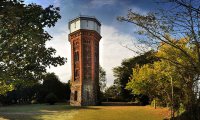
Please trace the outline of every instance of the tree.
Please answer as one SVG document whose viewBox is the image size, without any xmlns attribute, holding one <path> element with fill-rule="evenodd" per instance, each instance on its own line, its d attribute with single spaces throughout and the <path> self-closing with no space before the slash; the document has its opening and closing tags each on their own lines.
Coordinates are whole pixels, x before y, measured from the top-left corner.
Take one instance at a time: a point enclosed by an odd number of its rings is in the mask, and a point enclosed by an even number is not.
<svg viewBox="0 0 200 120">
<path fill-rule="evenodd" d="M 54 93 L 50 93 L 45 97 L 45 101 L 51 105 L 54 105 L 57 101 L 57 97 Z"/>
<path fill-rule="evenodd" d="M 106 78 L 106 72 L 100 65 L 99 70 L 99 81 L 100 91 L 103 92 L 105 91 L 107 79 Z"/>
<path fill-rule="evenodd" d="M 62 83 L 63 82 L 60 82 L 59 78 L 53 73 L 47 73 L 45 76 L 42 86 L 42 93 L 43 97 L 41 98 L 46 98 L 44 97 L 50 93 L 54 93 L 57 96 L 58 100 L 62 101 L 67 100 L 67 96 L 69 97 L 70 92 L 70 88 L 68 83 L 67 85 Z"/>
<path fill-rule="evenodd" d="M 105 89 L 105 94 L 104 95 L 108 102 L 109 101 L 119 101 L 120 99 L 118 87 L 115 85 L 113 85 Z"/>
<path fill-rule="evenodd" d="M 0 98 L 0 103 L 7 105 L 10 104 L 19 104 L 36 103 L 42 103 L 46 102 L 46 98 L 48 94 L 53 93 L 55 96 L 56 94 L 56 100 L 60 102 L 65 102 L 70 99 L 70 81 L 67 82 L 69 83 L 64 83 L 60 82 L 58 77 L 53 73 L 47 73 L 45 76 L 44 82 L 42 83 L 37 83 L 32 86 L 27 86 L 21 85 L 19 84 L 15 86 L 15 90 L 9 91 L 4 95 L 1 95 Z"/>
<path fill-rule="evenodd" d="M 14 104 L 25 104 L 30 103 L 34 100 L 37 100 L 35 99 L 39 96 L 37 96 L 41 86 L 41 84 L 37 83 L 32 86 L 27 86 L 21 85 L 19 84 L 15 86 L 15 90 L 10 91 L 6 92 L 6 94 L 0 96 L 0 103 L 5 105 Z"/>
<path fill-rule="evenodd" d="M 151 12 L 146 15 L 142 15 L 138 13 L 134 12 L 130 10 L 128 13 L 127 17 L 118 17 L 118 20 L 123 21 L 127 21 L 141 28 L 138 32 L 140 36 L 141 34 L 144 40 L 140 39 L 140 42 L 146 43 L 156 49 L 158 47 L 164 43 L 169 45 L 181 52 L 184 53 L 181 55 L 184 55 L 189 61 L 192 66 L 188 70 L 192 71 L 198 75 L 196 76 L 199 76 L 200 70 L 199 66 L 200 62 L 199 41 L 199 22 L 199 12 L 200 12 L 197 5 L 200 3 L 193 0 L 184 0 L 186 1 L 178 0 L 169 1 L 170 1 L 168 2 L 174 9 L 167 8 L 166 10 L 158 11 L 155 13 Z M 198 61 L 194 61 L 196 60 L 186 51 L 180 46 L 176 45 L 171 39 L 168 35 L 173 35 L 173 37 L 176 37 L 176 41 L 180 40 L 182 38 L 189 38 L 188 46 L 191 46 L 194 50 L 194 54 L 198 57 Z M 165 60 L 169 60 L 175 64 L 184 67 L 188 67 L 184 65 L 186 64 L 181 64 L 174 60 L 169 58 Z"/>
<path fill-rule="evenodd" d="M 180 67 L 175 65 L 167 60 L 162 60 L 154 62 L 153 64 L 147 64 L 141 67 L 140 66 L 136 66 L 133 70 L 131 81 L 128 83 L 126 88 L 130 90 L 135 94 L 143 94 L 148 95 L 151 100 L 155 99 L 159 100 L 161 104 L 165 106 L 170 105 L 177 110 L 178 110 L 181 104 L 183 104 L 185 108 L 193 104 L 196 95 L 195 94 L 197 93 L 194 93 L 193 88 L 194 80 L 196 76 L 196 74 L 187 72 L 187 69 L 181 69 L 180 71 Z M 183 62 L 183 63 L 189 67 L 189 62 L 185 56 L 183 56 L 181 52 L 177 50 L 174 50 L 173 47 L 167 44 L 163 44 L 158 50 L 158 51 L 155 56 L 167 58 L 169 57 L 181 63 Z M 181 46 L 186 51 L 192 55 L 193 51 L 190 47 L 186 46 L 189 40 L 187 39 L 182 39 L 177 42 L 178 41 L 174 41 L 176 45 Z"/>
<path fill-rule="evenodd" d="M 139 37 L 139 41 L 146 44 L 147 46 L 151 46 L 153 49 L 157 49 L 164 44 L 171 46 L 172 53 L 176 52 L 185 58 L 184 62 L 180 60 L 180 61 L 171 56 L 161 56 L 160 58 L 169 62 L 177 67 L 178 72 L 185 72 L 187 76 L 186 77 L 187 80 L 191 81 L 192 85 L 189 86 L 191 95 L 187 97 L 192 101 L 185 107 L 189 111 L 193 111 L 194 106 L 196 109 L 200 103 L 200 99 L 198 99 L 199 94 L 200 62 L 200 48 L 199 39 L 200 35 L 199 14 L 200 13 L 199 4 L 200 2 L 195 0 L 168 0 L 164 2 L 169 5 L 160 11 L 153 12 L 143 15 L 135 12 L 131 10 L 127 13 L 129 14 L 125 17 L 118 17 L 118 20 L 122 21 L 126 21 L 131 23 L 139 27 L 140 29 L 137 34 L 142 35 Z M 176 43 L 183 38 L 188 38 L 187 46 L 190 50 L 182 48 L 184 47 Z M 168 36 L 170 35 L 174 38 L 173 40 Z M 193 115 L 198 118 L 197 113 Z M 186 76 L 182 74 L 182 78 Z M 194 76 L 191 79 L 190 76 Z M 176 56 L 177 58 L 181 56 Z M 194 96 L 194 92 L 195 94 L 197 96 Z M 192 54 L 189 53 L 192 51 Z"/>
<path fill-rule="evenodd" d="M 133 95 L 132 95 L 130 90 L 125 89 L 126 85 L 128 82 L 132 74 L 132 68 L 133 68 L 137 65 L 142 66 L 148 63 L 152 63 L 158 59 L 154 56 L 154 52 L 152 51 L 148 51 L 150 52 L 147 52 L 142 55 L 135 57 L 127 59 L 124 59 L 121 64 L 121 66 L 118 66 L 114 68 L 113 69 L 114 76 L 116 79 L 114 81 L 114 85 L 115 83 L 116 87 L 118 87 L 121 98 L 125 101 L 130 101 L 133 97 Z"/>
<path fill-rule="evenodd" d="M 25 5 L 22 0 L 1 0 L 0 3 L 1 4 L 0 9 L 0 69 L 0 83 L 1 85 L 0 90 L 0 94 L 6 93 L 7 91 L 12 90 L 17 83 L 24 84 L 31 84 L 35 83 L 39 80 L 42 80 L 43 75 L 46 73 L 46 67 L 62 65 L 66 62 L 65 58 L 59 56 L 55 57 L 56 50 L 51 47 L 47 48 L 44 44 L 52 38 L 44 28 L 50 28 L 54 26 L 58 19 L 62 18 L 59 13 L 59 8 L 56 8 L 51 5 L 46 8 L 42 8 L 42 6 L 35 4 L 31 4 Z"/>
<path fill-rule="evenodd" d="M 170 97 L 171 93 L 171 83 L 169 77 L 171 77 L 166 75 L 171 73 L 168 73 L 174 69 L 172 68 L 174 67 L 168 66 L 170 65 L 165 62 L 161 61 L 159 61 L 152 64 L 147 64 L 141 67 L 138 66 L 133 69 L 133 74 L 130 82 L 128 83 L 126 88 L 132 90 L 133 93 L 138 95 L 141 94 L 148 95 L 152 101 L 154 98 L 158 98 L 163 101 L 163 102 L 165 106 L 171 101 Z"/>
<path fill-rule="evenodd" d="M 63 83 L 64 85 L 65 92 L 66 100 L 70 101 L 68 100 L 70 100 L 71 88 L 70 90 L 71 86 L 70 81 L 69 79 L 67 83 Z"/>
</svg>

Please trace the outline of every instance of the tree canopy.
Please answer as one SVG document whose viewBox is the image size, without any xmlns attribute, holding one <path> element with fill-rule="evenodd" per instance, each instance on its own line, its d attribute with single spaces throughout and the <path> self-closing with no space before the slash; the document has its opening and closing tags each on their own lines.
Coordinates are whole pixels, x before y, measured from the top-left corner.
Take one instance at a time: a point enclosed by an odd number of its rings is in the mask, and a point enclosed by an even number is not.
<svg viewBox="0 0 200 120">
<path fill-rule="evenodd" d="M 57 97 L 59 100 L 68 99 L 69 99 L 70 93 L 70 82 L 66 83 L 62 83 L 59 79 L 58 76 L 57 76 L 53 73 L 47 73 L 44 78 L 44 80 L 42 86 L 42 91 L 44 95 L 44 97 L 50 93 L 54 93 Z"/>
<path fill-rule="evenodd" d="M 143 43 L 158 52 L 158 57 L 162 60 L 159 62 L 157 62 L 152 65 L 147 65 L 143 67 L 134 69 L 134 73 L 138 73 L 138 78 L 132 77 L 132 83 L 142 83 L 135 87 L 134 84 L 128 84 L 129 88 L 143 87 L 144 92 L 148 92 L 144 86 L 150 84 L 156 88 L 160 86 L 154 86 L 157 84 L 162 84 L 165 80 L 169 80 L 171 77 L 174 82 L 174 88 L 179 88 L 181 92 L 179 97 L 183 97 L 182 100 L 177 98 L 174 100 L 185 105 L 186 110 L 193 113 L 185 119 L 199 119 L 199 107 L 200 101 L 199 97 L 200 59 L 200 34 L 199 15 L 200 11 L 199 7 L 200 2 L 196 0 L 167 0 L 165 1 L 158 1 L 158 3 L 166 5 L 163 9 L 152 12 L 145 14 L 141 14 L 131 10 L 129 10 L 127 16 L 123 17 L 118 17 L 118 20 L 122 21 L 126 21 L 131 23 L 139 27 L 138 34 L 138 41 Z M 156 95 L 160 94 L 163 98 L 165 96 L 160 93 L 168 88 L 163 84 L 159 89 L 163 91 L 156 90 L 158 91 L 156 92 L 153 90 L 151 95 Z M 141 89 L 134 90 L 138 92 L 142 92 Z M 165 70 L 169 69 L 169 71 Z"/>
<path fill-rule="evenodd" d="M 65 58 L 59 56 L 55 56 L 56 50 L 51 47 L 47 48 L 45 45 L 47 41 L 51 40 L 51 36 L 44 28 L 50 28 L 56 25 L 55 24 L 61 17 L 59 13 L 59 8 L 55 7 L 51 5 L 46 8 L 36 4 L 27 4 L 29 5 L 24 4 L 22 0 L 1 0 L 0 3 L 1 4 L 0 9 L 0 85 L 1 83 L 0 92 L 1 95 L 9 90 L 13 89 L 15 84 L 20 83 L 31 84 L 37 82 L 38 80 L 42 80 L 43 76 L 46 72 L 46 68 L 52 66 L 62 65 L 66 62 Z"/>
<path fill-rule="evenodd" d="M 54 94 L 56 97 L 58 102 L 65 102 L 70 99 L 70 81 L 67 82 L 69 83 L 63 83 L 59 80 L 58 76 L 53 73 L 47 73 L 44 78 L 44 81 L 41 83 L 37 83 L 31 86 L 26 86 L 19 84 L 16 85 L 14 90 L 10 91 L 9 91 L 4 95 L 0 95 L 0 103 L 4 105 L 15 104 L 19 104 L 36 103 L 41 103 L 48 102 L 44 99 L 50 94 Z"/>
<path fill-rule="evenodd" d="M 121 66 L 114 67 L 113 70 L 114 76 L 115 78 L 114 83 L 117 88 L 118 88 L 121 98 L 126 101 L 128 100 L 129 101 L 134 97 L 132 96 L 130 91 L 125 89 L 126 85 L 128 82 L 132 74 L 132 68 L 133 68 L 138 65 L 141 66 L 142 66 L 148 63 L 152 63 L 158 59 L 155 56 L 153 51 L 148 51 L 150 52 L 147 52 L 142 55 L 137 56 L 132 58 L 126 59 L 123 60 L 121 64 Z"/>
<path fill-rule="evenodd" d="M 139 30 L 136 32 L 142 37 L 140 38 L 139 36 L 139 41 L 151 47 L 156 50 L 164 43 L 169 45 L 171 46 L 178 51 L 182 53 L 183 56 L 187 57 L 188 61 L 192 66 L 191 70 L 198 75 L 200 72 L 199 66 L 200 64 L 200 53 L 199 48 L 200 50 L 199 41 L 199 21 L 199 15 L 200 11 L 197 4 L 199 4 L 200 3 L 195 0 L 176 0 L 170 1 L 172 0 L 168 0 L 164 3 L 171 5 L 171 6 L 161 10 L 160 11 L 150 12 L 144 15 L 138 13 L 131 10 L 129 10 L 127 16 L 125 17 L 122 16 L 118 17 L 119 22 L 120 21 L 126 21 L 131 23 L 139 27 Z M 193 47 L 194 52 L 192 53 L 197 56 L 198 60 L 196 61 L 191 54 L 186 51 L 174 41 L 178 41 L 183 38 L 188 38 L 189 41 L 187 43 L 188 46 Z M 167 60 L 177 65 L 181 65 L 183 67 L 188 67 L 183 63 L 177 63 L 177 61 L 172 58 L 169 57 Z M 169 36 L 169 35 L 176 39 L 172 40 Z"/>
<path fill-rule="evenodd" d="M 140 66 L 136 66 L 133 70 L 132 76 L 130 81 L 127 85 L 126 88 L 130 90 L 135 94 L 144 94 L 149 96 L 151 100 L 155 99 L 155 98 L 159 100 L 162 105 L 167 106 L 172 104 L 173 102 L 173 106 L 176 110 L 181 106 L 179 105 L 183 104 L 185 108 L 191 105 L 195 102 L 196 96 L 195 98 L 196 91 L 195 93 L 193 89 L 194 87 L 193 86 L 195 82 L 196 74 L 192 73 L 189 73 L 187 69 L 184 69 L 179 66 L 177 66 L 167 60 L 163 59 L 159 60 L 161 61 L 157 61 L 152 64 L 147 64 L 141 67 Z M 173 58 L 177 60 L 175 61 L 184 62 L 189 68 L 189 63 L 187 59 L 183 56 L 181 54 L 178 50 L 174 50 L 173 47 L 167 44 L 163 44 L 159 49 L 157 53 L 156 54 L 157 57 L 165 57 L 163 58 L 171 57 L 175 57 Z M 188 40 L 186 39 L 182 39 L 178 42 L 175 43 L 179 45 L 185 50 L 191 53 L 192 55 L 192 49 L 190 49 L 187 45 Z M 173 87 L 173 92 L 172 90 Z"/>
</svg>

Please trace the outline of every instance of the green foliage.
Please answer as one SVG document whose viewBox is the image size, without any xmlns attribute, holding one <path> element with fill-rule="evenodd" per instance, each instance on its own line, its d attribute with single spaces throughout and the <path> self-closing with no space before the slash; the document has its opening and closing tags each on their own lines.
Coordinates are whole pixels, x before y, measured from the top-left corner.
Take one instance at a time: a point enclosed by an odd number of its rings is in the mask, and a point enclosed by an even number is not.
<svg viewBox="0 0 200 120">
<path fill-rule="evenodd" d="M 55 74 L 51 73 L 48 73 L 45 78 L 46 81 L 42 83 L 38 83 L 30 86 L 18 85 L 15 86 L 15 90 L 10 91 L 5 94 L 0 96 L 0 103 L 4 105 L 15 104 L 28 104 L 33 102 L 36 103 L 44 103 L 45 101 L 45 96 L 46 98 L 47 94 L 52 93 L 56 94 L 58 102 L 65 102 L 70 99 L 70 82 L 66 83 L 64 83 L 60 82 L 58 78 Z"/>
<path fill-rule="evenodd" d="M 126 85 L 128 82 L 132 74 L 132 68 L 133 68 L 138 65 L 140 66 L 144 65 L 148 63 L 152 63 L 158 59 L 154 56 L 154 52 L 152 51 L 148 51 L 150 52 L 147 52 L 142 55 L 135 57 L 123 60 L 121 64 L 121 66 L 116 66 L 118 67 L 113 68 L 114 77 L 116 78 L 114 81 L 114 83 L 118 89 L 120 91 L 118 91 L 120 95 L 123 99 L 125 101 L 129 101 L 134 97 L 132 96 L 130 91 L 125 89 Z"/>
<path fill-rule="evenodd" d="M 170 95 L 170 79 L 168 79 L 163 70 L 166 70 L 167 65 L 160 62 L 156 62 L 153 64 L 148 64 L 141 67 L 138 66 L 133 69 L 133 75 L 131 81 L 128 83 L 126 88 L 130 90 L 135 94 L 143 94 L 147 95 L 152 99 L 156 97 L 161 97 L 167 100 L 163 102 L 169 101 L 168 98 Z M 163 75 L 162 73 L 163 71 Z M 166 89 L 163 89 L 164 88 Z M 165 97 L 167 98 L 164 98 Z"/>
<path fill-rule="evenodd" d="M 46 95 L 48 96 L 45 97 L 45 101 L 51 105 L 54 105 L 57 101 L 57 97 L 54 93 L 50 93 Z"/>
<path fill-rule="evenodd" d="M 152 96 L 158 96 L 158 99 L 164 99 L 165 102 L 168 99 L 164 97 L 168 95 L 169 91 L 167 86 L 171 86 L 168 84 L 164 84 L 171 79 L 174 84 L 174 95 L 175 108 L 177 109 L 181 102 L 186 109 L 186 113 L 193 113 L 185 119 L 199 119 L 197 114 L 193 111 L 198 111 L 200 102 L 199 97 L 200 93 L 199 89 L 200 73 L 200 46 L 199 42 L 200 35 L 199 16 L 199 1 L 191 0 L 167 0 L 165 5 L 167 4 L 172 7 L 165 7 L 159 11 L 149 13 L 145 14 L 141 14 L 131 10 L 129 10 L 126 17 L 118 17 L 118 20 L 128 22 L 133 24 L 139 27 L 138 35 L 139 41 L 146 45 L 151 47 L 156 50 L 158 49 L 158 56 L 162 61 L 154 64 L 143 67 L 134 68 L 134 73 L 138 73 L 140 78 L 137 78 L 133 76 L 131 81 L 126 88 L 130 89 L 134 88 L 136 93 L 144 92 Z M 171 39 L 170 35 L 174 37 L 176 39 Z M 166 95 L 165 95 L 161 92 L 166 92 Z M 160 66 L 161 67 L 156 67 L 156 64 Z"/>
<path fill-rule="evenodd" d="M 183 104 L 181 103 L 179 108 L 177 112 L 177 115 L 179 115 L 183 114 L 186 110 Z"/>
<path fill-rule="evenodd" d="M 173 59 L 177 61 L 177 63 L 183 63 L 188 66 L 187 68 L 183 68 L 180 66 L 175 65 L 174 63 L 167 60 L 163 60 L 157 61 L 152 64 L 147 64 L 140 67 L 141 66 L 136 66 L 133 70 L 131 81 L 127 84 L 126 88 L 130 90 L 135 94 L 144 94 L 149 96 L 152 101 L 155 97 L 156 98 L 161 102 L 159 104 L 166 106 L 171 105 L 172 101 L 172 86 L 174 91 L 173 95 L 174 99 L 173 104 L 174 102 L 174 107 L 177 111 L 181 106 L 180 105 L 181 102 L 183 104 L 185 108 L 193 104 L 193 100 L 195 99 L 191 96 L 195 96 L 195 94 L 192 88 L 193 83 L 194 85 L 196 74 L 190 72 L 188 69 L 192 68 L 188 61 L 188 59 L 183 56 L 182 55 L 179 51 L 175 49 L 171 46 L 167 44 L 162 44 L 162 46 L 161 46 L 156 54 L 157 57 L 162 57 L 166 58 L 170 57 L 170 60 L 173 56 Z M 178 42 L 176 42 L 176 44 L 182 46 L 183 49 L 192 55 L 192 49 L 187 46 L 187 39 L 182 39 Z M 194 59 L 196 59 L 195 56 Z"/>
<path fill-rule="evenodd" d="M 1 94 L 13 89 L 16 84 L 24 84 L 35 83 L 39 80 L 42 80 L 43 76 L 46 72 L 46 67 L 53 65 L 53 66 L 62 65 L 66 62 L 65 58 L 59 56 L 55 57 L 56 50 L 50 47 L 46 49 L 45 43 L 53 38 L 43 29 L 47 27 L 51 28 L 54 26 L 58 19 L 62 18 L 59 13 L 59 8 L 56 8 L 51 5 L 46 8 L 42 8 L 42 6 L 34 4 L 30 4 L 26 5 L 20 0 L 1 0 L 0 3 L 1 4 L 0 9 L 0 69 L 0 84 L 2 84 L 6 87 L 1 88 L 0 91 Z"/>
<path fill-rule="evenodd" d="M 0 95 L 5 95 L 5 93 L 14 89 L 14 86 L 13 85 L 4 83 L 4 81 L 0 81 Z"/>
<path fill-rule="evenodd" d="M 195 106 L 191 107 L 193 109 L 186 110 L 185 109 L 183 113 L 178 115 L 178 116 L 173 119 L 176 120 L 199 120 L 200 118 L 200 114 L 199 109 L 200 111 L 200 106 L 196 104 Z"/>
<path fill-rule="evenodd" d="M 105 90 L 104 95 L 107 101 L 120 101 L 121 99 L 119 95 L 119 91 L 117 86 L 113 85 L 109 87 Z"/>
<path fill-rule="evenodd" d="M 60 102 L 63 101 L 69 100 L 70 96 L 70 82 L 66 83 L 64 83 L 60 82 L 59 78 L 53 73 L 47 73 L 44 78 L 44 80 L 42 86 L 40 88 L 40 93 L 38 95 L 38 101 L 40 102 L 44 102 L 44 99 L 46 95 L 50 93 L 54 93 L 57 97 Z"/>
</svg>

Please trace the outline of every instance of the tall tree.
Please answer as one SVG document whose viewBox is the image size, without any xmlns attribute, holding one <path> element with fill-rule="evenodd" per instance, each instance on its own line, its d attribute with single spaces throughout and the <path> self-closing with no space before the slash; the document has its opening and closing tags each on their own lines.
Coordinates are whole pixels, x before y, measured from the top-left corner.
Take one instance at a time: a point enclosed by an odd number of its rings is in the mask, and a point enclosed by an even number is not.
<svg viewBox="0 0 200 120">
<path fill-rule="evenodd" d="M 199 76 L 200 70 L 200 53 L 199 48 L 200 50 L 199 39 L 200 35 L 199 33 L 200 29 L 199 20 L 199 12 L 200 14 L 199 6 L 200 2 L 195 0 L 166 0 L 169 2 L 164 2 L 170 4 L 170 7 L 164 7 L 167 9 L 162 9 L 161 11 L 151 12 L 145 15 L 140 14 L 131 10 L 128 13 L 126 17 L 118 17 L 118 20 L 122 21 L 126 21 L 131 23 L 139 27 L 140 28 L 138 32 L 138 34 L 142 36 L 141 37 L 140 42 L 146 43 L 146 45 L 150 45 L 151 47 L 156 49 L 156 48 L 160 47 L 161 43 L 164 43 L 169 45 L 181 52 L 182 52 L 184 56 L 188 59 L 189 63 L 192 65 L 188 70 L 192 71 L 198 75 L 196 76 Z M 176 45 L 171 39 L 168 35 L 169 34 L 176 38 L 175 40 L 178 41 L 182 38 L 189 38 L 189 40 L 188 45 L 192 47 L 194 50 L 194 54 L 198 57 L 198 61 L 197 61 L 186 51 L 180 46 Z M 184 67 L 188 67 L 183 64 L 179 63 L 172 58 L 172 59 L 168 58 L 164 58 L 167 60 L 167 59 L 175 64 Z"/>
<path fill-rule="evenodd" d="M 160 2 L 162 3 L 169 4 L 168 7 L 165 6 L 166 9 L 163 9 L 159 11 L 149 13 L 144 15 L 130 10 L 126 17 L 118 17 L 118 20 L 122 21 L 126 21 L 131 23 L 139 27 L 140 29 L 138 32 L 140 36 L 140 42 L 144 43 L 151 46 L 152 48 L 157 49 L 164 44 L 168 44 L 174 52 L 171 53 L 177 52 L 187 60 L 184 62 L 174 58 L 173 56 L 161 56 L 162 60 L 166 60 L 175 66 L 179 67 L 178 71 L 180 72 L 184 71 L 190 75 L 195 76 L 192 80 L 192 84 L 190 87 L 191 91 L 196 89 L 198 94 L 194 98 L 193 94 L 195 91 L 191 92 L 193 93 L 188 97 L 193 101 L 187 105 L 187 110 L 192 111 L 193 107 L 198 111 L 198 105 L 195 104 L 200 104 L 200 99 L 198 99 L 199 94 L 200 68 L 200 38 L 200 27 L 199 22 L 200 24 L 200 19 L 199 15 L 200 11 L 199 7 L 200 5 L 200 1 L 194 0 L 164 0 Z M 183 46 L 176 44 L 182 38 L 188 38 L 187 46 L 193 51 L 191 55 L 187 48 L 185 50 Z M 170 35 L 176 39 L 172 40 L 172 39 L 168 36 Z M 184 63 L 187 61 L 187 64 Z M 179 57 L 181 56 L 176 56 Z"/>
<path fill-rule="evenodd" d="M 126 85 L 128 82 L 132 74 L 132 67 L 133 69 L 136 65 L 140 65 L 141 66 L 148 63 L 152 63 L 157 59 L 154 55 L 154 52 L 152 51 L 148 51 L 150 52 L 147 52 L 142 55 L 135 57 L 123 60 L 121 64 L 121 66 L 116 66 L 118 67 L 113 68 L 114 78 L 115 76 L 114 85 L 115 83 L 116 87 L 118 87 L 121 98 L 126 101 L 131 99 L 133 96 L 131 95 L 131 91 L 130 91 L 126 89 L 125 90 Z"/>
<path fill-rule="evenodd" d="M 106 101 L 117 101 L 121 100 L 120 97 L 118 87 L 116 85 L 113 85 L 109 86 L 109 87 L 105 89 L 104 98 L 105 96 Z"/>
<path fill-rule="evenodd" d="M 58 77 L 53 73 L 47 73 L 45 76 L 44 81 L 43 83 L 39 83 L 35 84 L 32 86 L 27 86 L 21 85 L 19 84 L 15 86 L 15 90 L 10 91 L 5 94 L 7 95 L 0 95 L 0 103 L 3 104 L 7 105 L 8 104 L 17 104 L 32 103 L 30 102 L 37 103 L 37 102 L 41 103 L 45 102 L 45 98 L 48 94 L 52 93 L 57 96 L 57 100 L 60 102 L 65 102 L 65 101 L 70 99 L 70 81 L 67 82 L 69 83 L 64 83 L 60 82 Z"/>
<path fill-rule="evenodd" d="M 184 69 L 179 66 L 177 66 L 169 61 L 164 59 L 161 60 L 156 62 L 152 64 L 147 64 L 141 67 L 137 66 L 133 69 L 133 74 L 130 81 L 127 85 L 126 88 L 130 90 L 135 94 L 143 94 L 148 95 L 151 99 L 156 98 L 161 101 L 162 105 L 170 105 L 177 110 L 181 106 L 179 105 L 183 104 L 185 108 L 192 105 L 194 102 L 196 94 L 192 86 L 194 85 L 194 79 L 196 78 L 196 74 L 195 73 L 191 73 L 186 69 Z M 160 57 L 169 58 L 169 57 L 181 63 L 183 63 L 189 67 L 191 67 L 190 66 L 189 62 L 185 56 L 183 56 L 181 52 L 175 49 L 171 46 L 167 44 L 162 44 L 162 46 L 161 46 L 156 54 L 156 56 Z M 186 51 L 192 56 L 196 59 L 198 58 L 193 55 L 194 50 L 187 46 L 189 39 L 182 39 L 178 41 L 171 40 L 174 41 L 176 45 L 181 46 Z M 191 117 L 192 120 L 195 117 Z"/>
<path fill-rule="evenodd" d="M 42 93 L 43 91 L 42 95 L 44 95 L 43 98 L 50 93 L 54 93 L 60 101 L 61 100 L 66 100 L 68 96 L 70 93 L 70 91 L 69 84 L 64 84 L 59 80 L 58 76 L 57 76 L 53 73 L 47 73 L 44 78 L 44 80 L 42 86 Z"/>
<path fill-rule="evenodd" d="M 56 8 L 51 5 L 49 7 L 45 8 L 39 5 L 35 4 L 31 4 L 25 5 L 22 0 L 1 0 L 0 3 L 1 4 L 0 9 L 0 87 L 0 94 L 6 93 L 8 90 L 12 90 L 17 83 L 23 84 L 35 83 L 39 80 L 42 80 L 43 75 L 46 73 L 46 67 L 62 65 L 66 62 L 65 58 L 59 56 L 55 57 L 56 50 L 51 47 L 47 48 L 44 44 L 52 38 L 44 28 L 48 27 L 49 28 L 54 27 L 57 20 L 61 18 L 59 12 L 59 8 Z"/>
</svg>

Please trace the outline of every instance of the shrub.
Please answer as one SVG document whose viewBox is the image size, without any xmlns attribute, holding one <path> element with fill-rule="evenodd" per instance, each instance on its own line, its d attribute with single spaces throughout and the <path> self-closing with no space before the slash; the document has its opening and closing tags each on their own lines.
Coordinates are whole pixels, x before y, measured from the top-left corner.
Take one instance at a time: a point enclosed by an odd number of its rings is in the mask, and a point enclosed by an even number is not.
<svg viewBox="0 0 200 120">
<path fill-rule="evenodd" d="M 45 97 L 45 101 L 51 105 L 54 105 L 57 101 L 57 97 L 54 93 L 50 93 Z"/>
</svg>

